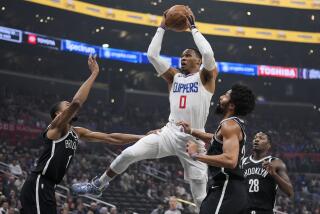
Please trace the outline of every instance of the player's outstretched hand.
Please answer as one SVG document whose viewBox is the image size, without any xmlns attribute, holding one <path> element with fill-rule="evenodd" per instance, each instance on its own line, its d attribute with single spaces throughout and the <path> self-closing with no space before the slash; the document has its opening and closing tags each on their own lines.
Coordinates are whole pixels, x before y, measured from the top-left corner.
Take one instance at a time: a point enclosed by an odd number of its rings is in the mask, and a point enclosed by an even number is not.
<svg viewBox="0 0 320 214">
<path fill-rule="evenodd" d="M 185 133 L 190 134 L 191 134 L 191 128 L 190 123 L 183 121 L 178 121 L 176 124 L 176 125 L 184 127 L 183 128 Z"/>
<path fill-rule="evenodd" d="M 264 161 L 263 164 L 263 168 L 267 170 L 270 175 L 273 176 L 276 174 L 276 167 L 271 163 L 273 162 Z"/>
<path fill-rule="evenodd" d="M 186 152 L 192 157 L 194 157 L 194 155 L 198 154 L 198 145 L 195 143 L 191 141 L 188 141 L 186 148 Z"/>
<path fill-rule="evenodd" d="M 146 135 L 155 134 L 159 134 L 161 131 L 161 129 L 155 129 L 157 130 L 152 130 L 147 133 Z"/>
<path fill-rule="evenodd" d="M 96 60 L 96 55 L 92 56 L 91 53 L 88 58 L 88 65 L 90 70 L 92 74 L 98 75 L 99 73 L 99 66 Z"/>
</svg>

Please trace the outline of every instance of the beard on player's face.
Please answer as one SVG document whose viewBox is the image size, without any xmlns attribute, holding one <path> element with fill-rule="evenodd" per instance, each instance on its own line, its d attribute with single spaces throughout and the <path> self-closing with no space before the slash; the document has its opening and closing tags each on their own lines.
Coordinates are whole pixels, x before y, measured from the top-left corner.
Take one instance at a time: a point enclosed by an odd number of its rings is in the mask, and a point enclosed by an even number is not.
<svg viewBox="0 0 320 214">
<path fill-rule="evenodd" d="M 190 73 L 188 69 L 184 67 L 181 67 L 180 71 L 184 74 L 188 75 Z"/>
<path fill-rule="evenodd" d="M 219 102 L 215 110 L 215 114 L 220 115 L 224 115 L 225 113 L 225 109 L 227 108 L 223 107 L 223 105 Z"/>
<path fill-rule="evenodd" d="M 184 60 L 182 61 L 181 62 L 181 71 L 185 74 L 190 74 L 192 69 L 192 62 L 191 62 L 188 60 Z"/>
</svg>

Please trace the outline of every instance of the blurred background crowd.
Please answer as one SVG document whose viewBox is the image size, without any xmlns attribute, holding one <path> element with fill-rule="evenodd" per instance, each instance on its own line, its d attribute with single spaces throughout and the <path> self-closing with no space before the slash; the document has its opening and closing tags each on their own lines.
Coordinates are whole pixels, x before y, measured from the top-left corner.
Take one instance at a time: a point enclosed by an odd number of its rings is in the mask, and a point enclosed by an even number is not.
<svg viewBox="0 0 320 214">
<path fill-rule="evenodd" d="M 1 205 L 3 209 L 14 210 L 19 207 L 18 195 L 26 175 L 35 164 L 40 154 L 42 143 L 41 133 L 48 123 L 47 109 L 51 100 L 61 98 L 44 91 L 41 96 L 34 96 L 22 91 L 1 87 L 1 106 L 0 110 L 1 128 L 0 161 L 3 165 L 1 177 Z M 117 213 L 145 212 L 162 213 L 169 208 L 170 195 L 186 201 L 193 201 L 188 186 L 183 179 L 183 169 L 178 160 L 173 157 L 156 160 L 142 161 L 129 168 L 123 175 L 118 177 L 104 194 L 102 199 L 117 206 L 119 211 L 95 202 L 88 203 L 69 194 L 67 199 L 57 195 L 57 200 L 61 213 Z M 289 173 L 295 189 L 295 196 L 293 200 L 286 198 L 282 193 L 277 196 L 277 206 L 278 210 L 290 213 L 319 213 L 320 185 L 319 166 L 319 133 L 317 129 L 316 120 L 310 120 L 304 125 L 299 120 L 293 121 L 291 117 L 285 118 L 286 113 L 282 114 L 281 120 L 275 116 L 264 116 L 257 111 L 247 119 L 248 126 L 247 133 L 249 137 L 248 143 L 249 149 L 251 140 L 257 131 L 263 130 L 271 134 L 272 138 L 273 155 L 282 158 L 287 165 Z M 128 132 L 144 134 L 149 130 L 161 127 L 165 122 L 169 109 L 155 109 L 151 112 L 132 106 L 124 114 L 115 112 L 111 114 L 106 112 L 108 108 L 103 105 L 103 101 L 98 100 L 92 103 L 88 102 L 80 112 L 79 124 L 94 130 L 100 130 L 108 132 Z M 114 158 L 125 147 L 96 143 L 82 142 L 79 147 L 76 156 L 62 184 L 67 187 L 76 182 L 84 182 L 89 181 L 95 176 L 102 174 Z M 194 213 L 194 207 L 178 201 L 176 206 L 184 213 Z M 207 130 L 212 132 L 217 119 L 215 115 L 210 115 Z M 162 112 L 156 114 L 152 112 Z"/>
</svg>

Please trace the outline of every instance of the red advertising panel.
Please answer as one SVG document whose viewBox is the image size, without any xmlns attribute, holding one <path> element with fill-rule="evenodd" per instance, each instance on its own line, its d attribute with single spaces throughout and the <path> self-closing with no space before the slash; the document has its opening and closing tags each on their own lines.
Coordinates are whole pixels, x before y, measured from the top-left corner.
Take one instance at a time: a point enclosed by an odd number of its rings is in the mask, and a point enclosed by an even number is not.
<svg viewBox="0 0 320 214">
<path fill-rule="evenodd" d="M 293 67 L 287 67 L 275 66 L 259 65 L 258 68 L 258 76 L 265 76 L 283 78 L 289 78 L 294 79 L 298 78 L 298 69 Z"/>
</svg>

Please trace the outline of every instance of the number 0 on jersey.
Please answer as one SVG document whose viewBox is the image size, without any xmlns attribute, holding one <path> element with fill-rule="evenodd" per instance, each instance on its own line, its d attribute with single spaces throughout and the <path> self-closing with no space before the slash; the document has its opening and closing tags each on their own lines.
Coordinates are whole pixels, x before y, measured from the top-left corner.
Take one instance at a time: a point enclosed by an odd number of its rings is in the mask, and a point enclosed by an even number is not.
<svg viewBox="0 0 320 214">
<path fill-rule="evenodd" d="M 180 101 L 179 108 L 184 109 L 186 108 L 186 98 L 188 98 L 184 95 L 182 96 L 180 96 Z"/>
</svg>

